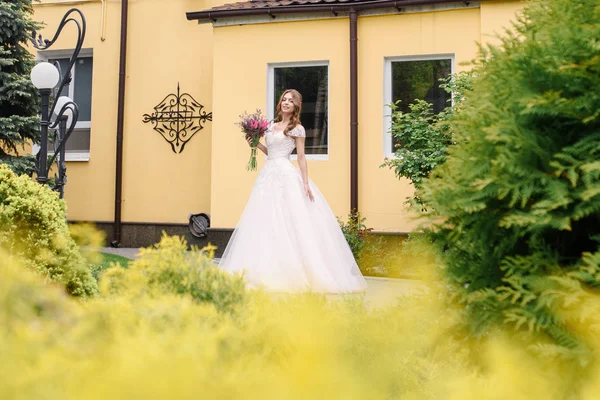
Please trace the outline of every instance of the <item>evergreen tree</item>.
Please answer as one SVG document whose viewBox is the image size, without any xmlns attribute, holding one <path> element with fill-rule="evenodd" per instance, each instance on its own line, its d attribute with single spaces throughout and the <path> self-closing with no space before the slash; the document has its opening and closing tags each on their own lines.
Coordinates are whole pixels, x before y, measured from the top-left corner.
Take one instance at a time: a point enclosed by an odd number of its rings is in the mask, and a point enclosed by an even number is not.
<svg viewBox="0 0 600 400">
<path fill-rule="evenodd" d="M 37 115 L 39 111 L 39 97 L 35 88 L 31 83 L 29 74 L 34 64 L 34 58 L 25 47 L 33 30 L 40 26 L 30 18 L 33 13 L 32 0 L 2 0 L 0 4 L 0 162 L 6 164 L 14 171 L 18 173 L 31 173 L 34 169 L 34 157 L 30 155 L 19 156 L 19 152 L 23 153 L 23 143 L 39 141 L 39 120 Z"/>
<path fill-rule="evenodd" d="M 599 311 L 589 299 L 600 287 L 600 0 L 546 0 L 531 2 L 499 46 L 485 48 L 472 90 L 450 122 L 457 146 L 450 146 L 447 160 L 424 181 L 418 195 L 428 206 L 432 223 L 431 236 L 443 255 L 445 274 L 464 305 L 473 332 L 484 333 L 493 325 L 507 325 L 542 333 L 563 348 L 577 348 L 584 342 L 573 327 Z"/>
</svg>

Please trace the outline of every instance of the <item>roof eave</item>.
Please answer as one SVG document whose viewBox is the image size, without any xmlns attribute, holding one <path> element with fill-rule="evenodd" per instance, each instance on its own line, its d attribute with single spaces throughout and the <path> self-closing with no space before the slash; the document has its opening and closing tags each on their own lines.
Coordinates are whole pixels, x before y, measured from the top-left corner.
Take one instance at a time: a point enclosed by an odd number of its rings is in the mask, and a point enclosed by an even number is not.
<svg viewBox="0 0 600 400">
<path fill-rule="evenodd" d="M 200 23 L 214 22 L 219 18 L 230 18 L 246 16 L 268 15 L 273 17 L 284 14 L 311 13 L 317 13 L 330 12 L 334 15 L 352 10 L 358 11 L 379 9 L 382 8 L 395 8 L 400 10 L 404 7 L 411 6 L 428 5 L 450 3 L 464 3 L 468 5 L 470 1 L 464 0 L 375 0 L 370 2 L 347 4 L 348 3 L 336 4 L 310 4 L 270 7 L 239 9 L 211 10 L 192 12 L 187 12 L 186 16 L 188 20 L 196 20 Z"/>
</svg>

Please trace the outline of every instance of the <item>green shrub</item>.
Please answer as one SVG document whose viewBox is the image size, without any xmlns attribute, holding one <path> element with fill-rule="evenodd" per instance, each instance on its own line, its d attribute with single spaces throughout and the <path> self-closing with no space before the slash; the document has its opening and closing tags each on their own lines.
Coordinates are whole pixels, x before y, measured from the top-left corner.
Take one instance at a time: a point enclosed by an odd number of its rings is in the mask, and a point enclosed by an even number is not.
<svg viewBox="0 0 600 400">
<path fill-rule="evenodd" d="M 397 104 L 390 104 L 392 125 L 390 130 L 399 145 L 394 151 L 394 157 L 385 160 L 381 167 L 387 167 L 395 171 L 396 178 L 408 178 L 416 189 L 420 188 L 423 179 L 427 178 L 433 169 L 444 163 L 448 152 L 448 148 L 455 140 L 451 126 L 448 122 L 452 115 L 460 109 L 462 100 L 472 87 L 472 80 L 477 75 L 475 71 L 456 73 L 441 81 L 440 87 L 453 95 L 453 103 L 438 114 L 433 112 L 433 105 L 423 100 L 417 100 L 409 106 L 410 112 L 406 113 L 400 111 Z M 422 199 L 415 195 L 414 199 L 408 199 L 408 202 L 425 207 Z"/>
<path fill-rule="evenodd" d="M 22 264 L 50 280 L 64 284 L 71 295 L 82 297 L 92 296 L 97 293 L 97 286 L 74 240 L 70 237 L 65 218 L 65 205 L 58 195 L 47 187 L 38 184 L 25 175 L 17 176 L 6 165 L 0 165 L 0 247 L 6 250 L 14 257 L 20 259 Z"/>
<path fill-rule="evenodd" d="M 245 283 L 242 274 L 230 274 L 217 268 L 212 261 L 214 249 L 209 246 L 201 251 L 194 249 L 190 252 L 184 238 L 175 236 L 171 237 L 163 235 L 161 241 L 152 248 L 141 249 L 137 258 L 129 264 L 128 268 L 124 269 L 119 265 L 114 265 L 105 272 L 101 279 L 102 292 L 106 295 L 122 295 L 126 293 L 145 293 L 149 290 L 156 296 L 163 294 L 169 294 L 183 296 L 189 296 L 196 302 L 214 304 L 219 311 L 231 312 L 245 302 L 246 294 Z"/>
<path fill-rule="evenodd" d="M 361 216 L 360 212 L 353 213 L 349 213 L 347 222 L 344 222 L 341 218 L 337 218 L 341 229 L 352 251 L 354 258 L 358 259 L 365 245 L 365 240 L 369 232 L 372 231 L 372 228 L 367 228 L 365 223 L 367 218 Z"/>
<path fill-rule="evenodd" d="M 359 212 L 354 213 L 350 212 L 346 223 L 338 217 L 338 222 L 346 240 L 348 243 L 355 259 L 363 275 L 372 276 L 388 276 L 388 268 L 378 261 L 382 260 L 384 244 L 383 239 L 379 236 L 374 236 L 369 233 L 374 229 L 366 227 L 366 218 L 362 216 Z"/>
<path fill-rule="evenodd" d="M 597 293 L 600 286 L 600 271 L 598 238 L 600 234 L 600 47 L 600 8 L 598 0 L 550 0 L 531 3 L 515 26 L 515 33 L 506 35 L 500 47 L 490 47 L 484 51 L 482 64 L 472 90 L 450 122 L 457 145 L 451 147 L 446 162 L 434 170 L 417 194 L 428 206 L 433 227 L 432 238 L 443 253 L 447 276 L 464 305 L 473 331 L 481 333 L 498 323 L 545 333 L 556 343 L 572 348 L 579 346 L 579 334 L 573 331 L 570 316 L 566 311 L 587 297 L 586 293 Z"/>
</svg>

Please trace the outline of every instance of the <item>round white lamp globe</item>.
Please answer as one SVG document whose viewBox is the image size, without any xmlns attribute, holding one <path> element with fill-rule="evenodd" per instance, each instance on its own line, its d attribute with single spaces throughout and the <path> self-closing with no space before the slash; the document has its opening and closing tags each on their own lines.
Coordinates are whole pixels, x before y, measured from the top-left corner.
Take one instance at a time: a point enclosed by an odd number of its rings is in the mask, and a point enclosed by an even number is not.
<svg viewBox="0 0 600 400">
<path fill-rule="evenodd" d="M 40 62 L 33 68 L 30 75 L 32 83 L 36 88 L 40 89 L 51 89 L 55 87 L 58 83 L 59 79 L 59 74 L 58 70 L 55 66 L 50 63 L 46 62 Z"/>
<path fill-rule="evenodd" d="M 60 96 L 56 101 L 56 105 L 54 111 L 54 115 L 55 113 L 56 117 L 66 103 L 72 102 L 71 98 L 67 96 Z M 68 108 L 63 115 L 68 117 L 67 122 L 67 126 L 70 126 L 73 118 L 73 113 L 71 109 L 72 108 Z"/>
</svg>

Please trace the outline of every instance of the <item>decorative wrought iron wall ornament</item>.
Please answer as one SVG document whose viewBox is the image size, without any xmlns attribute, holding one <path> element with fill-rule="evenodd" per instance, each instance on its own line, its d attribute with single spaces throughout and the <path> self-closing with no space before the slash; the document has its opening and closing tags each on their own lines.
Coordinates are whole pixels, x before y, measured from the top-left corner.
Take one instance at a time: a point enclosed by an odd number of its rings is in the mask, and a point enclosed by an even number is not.
<svg viewBox="0 0 600 400">
<path fill-rule="evenodd" d="M 212 112 L 208 113 L 203 110 L 204 106 L 198 102 L 188 93 L 180 94 L 180 87 L 178 82 L 177 90 L 177 94 L 170 94 L 163 99 L 158 105 L 154 107 L 155 113 L 143 115 L 143 122 L 146 123 L 150 122 L 155 123 L 153 129 L 159 132 L 166 141 L 170 144 L 173 151 L 177 154 L 183 151 L 187 142 L 199 131 L 204 128 L 202 124 L 208 121 L 212 121 Z"/>
</svg>

